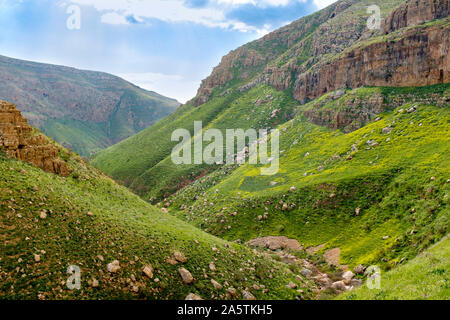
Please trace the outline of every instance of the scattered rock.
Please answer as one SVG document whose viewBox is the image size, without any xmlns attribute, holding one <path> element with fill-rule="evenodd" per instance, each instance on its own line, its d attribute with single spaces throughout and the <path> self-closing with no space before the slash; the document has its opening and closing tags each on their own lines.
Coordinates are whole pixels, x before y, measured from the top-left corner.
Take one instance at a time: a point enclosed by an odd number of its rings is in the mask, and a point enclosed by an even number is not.
<svg viewBox="0 0 450 320">
<path fill-rule="evenodd" d="M 290 289 L 294 289 L 297 288 L 297 284 L 295 284 L 295 283 L 291 281 L 292 282 L 289 282 L 286 286 L 286 288 Z"/>
<path fill-rule="evenodd" d="M 174 259 L 179 262 L 184 263 L 188 262 L 187 261 L 187 258 L 185 257 L 183 253 L 177 251 L 175 252 L 174 253 Z"/>
<path fill-rule="evenodd" d="M 116 273 L 121 269 L 120 264 L 118 260 L 115 260 L 113 261 L 107 265 L 107 268 L 108 272 L 112 273 Z"/>
<path fill-rule="evenodd" d="M 99 285 L 99 281 L 97 279 L 93 278 L 91 284 L 91 285 L 93 288 L 97 288 Z"/>
<path fill-rule="evenodd" d="M 179 268 L 178 271 L 182 279 L 185 284 L 189 284 L 193 282 L 194 280 L 193 276 L 191 274 L 188 270 L 184 268 Z"/>
<path fill-rule="evenodd" d="M 47 217 L 47 215 L 45 211 L 41 211 L 43 212 L 40 212 L 40 218 L 42 219 L 46 219 Z"/>
<path fill-rule="evenodd" d="M 353 271 L 356 274 L 363 274 L 366 268 L 366 267 L 362 265 L 359 265 L 355 267 Z"/>
<path fill-rule="evenodd" d="M 242 293 L 244 300 L 256 300 L 256 299 L 253 294 L 252 294 L 246 290 L 245 290 L 243 291 L 242 292 Z"/>
<path fill-rule="evenodd" d="M 354 276 L 353 272 L 349 271 L 346 271 L 342 276 L 343 279 L 347 280 L 351 280 Z"/>
<path fill-rule="evenodd" d="M 290 189 L 291 193 L 292 192 L 296 191 L 296 187 L 294 186 L 293 185 Z"/>
<path fill-rule="evenodd" d="M 355 209 L 355 214 L 358 216 L 360 213 L 361 209 L 359 207 Z"/>
<path fill-rule="evenodd" d="M 209 265 L 210 270 L 214 272 L 216 271 L 216 267 L 214 263 L 211 262 Z"/>
<path fill-rule="evenodd" d="M 337 281 L 333 283 L 332 282 L 331 288 L 336 291 L 340 292 L 345 291 L 349 289 L 345 284 L 343 281 Z"/>
<path fill-rule="evenodd" d="M 147 265 L 143 268 L 143 272 L 148 278 L 152 279 L 153 277 L 153 269 L 151 265 Z"/>
<path fill-rule="evenodd" d="M 310 277 L 312 275 L 312 271 L 308 269 L 305 268 L 301 270 L 301 274 L 306 277 Z"/>
<path fill-rule="evenodd" d="M 35 262 L 40 262 L 41 260 L 41 259 L 40 255 L 36 254 L 34 254 L 34 258 Z"/>
<path fill-rule="evenodd" d="M 220 290 L 224 287 L 219 283 L 213 279 L 211 279 L 211 282 L 215 289 Z"/>
<path fill-rule="evenodd" d="M 235 297 L 237 296 L 237 292 L 235 288 L 231 287 L 227 289 L 226 292 L 227 298 L 230 299 L 231 297 Z"/>
<path fill-rule="evenodd" d="M 185 300 L 203 300 L 200 296 L 193 293 L 189 293 L 186 297 Z"/>
</svg>

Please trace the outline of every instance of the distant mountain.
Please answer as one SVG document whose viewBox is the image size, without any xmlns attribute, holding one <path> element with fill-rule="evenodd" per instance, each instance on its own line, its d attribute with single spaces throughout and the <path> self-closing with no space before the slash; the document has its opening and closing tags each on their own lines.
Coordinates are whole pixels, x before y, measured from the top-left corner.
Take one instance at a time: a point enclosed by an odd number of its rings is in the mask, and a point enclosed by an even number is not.
<svg viewBox="0 0 450 320">
<path fill-rule="evenodd" d="M 68 67 L 31 62 L 0 56 L 0 99 L 9 101 L 17 105 L 32 124 L 63 145 L 84 156 L 88 155 L 118 142 L 144 129 L 174 111 L 180 105 L 177 101 L 138 87 L 118 77 L 106 73 L 80 70 Z"/>
</svg>

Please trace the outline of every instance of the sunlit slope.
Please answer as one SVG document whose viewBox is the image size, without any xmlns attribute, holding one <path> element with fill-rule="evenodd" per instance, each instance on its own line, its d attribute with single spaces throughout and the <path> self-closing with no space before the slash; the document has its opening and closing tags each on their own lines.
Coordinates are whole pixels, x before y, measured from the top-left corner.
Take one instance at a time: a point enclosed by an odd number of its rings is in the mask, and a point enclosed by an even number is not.
<svg viewBox="0 0 450 320">
<path fill-rule="evenodd" d="M 446 300 L 450 299 L 450 289 L 449 285 L 450 279 L 450 239 L 447 237 L 442 240 L 406 264 L 386 273 L 381 273 L 380 289 L 375 288 L 371 290 L 364 286 L 360 289 L 345 294 L 339 297 L 340 299 L 357 300 L 381 300 L 385 299 L 394 300 L 400 299 L 405 300 L 409 299 L 414 300 L 427 300 L 431 299 Z"/>
<path fill-rule="evenodd" d="M 46 173 L 41 170 L 19 161 L 8 159 L 1 152 L 0 159 L 0 251 L 0 297 L 8 299 L 169 299 L 183 299 L 192 291 L 205 299 L 226 298 L 226 290 L 232 287 L 236 289 L 236 298 L 244 298 L 242 290 L 246 290 L 258 298 L 271 299 L 292 299 L 301 294 L 285 286 L 291 280 L 304 287 L 303 299 L 311 297 L 311 285 L 305 280 L 296 280 L 295 275 L 299 272 L 269 258 L 254 253 L 245 247 L 221 240 L 158 210 L 92 168 L 80 159 L 61 150 L 72 169 L 72 174 L 66 178 Z M 81 267 L 81 289 L 71 291 L 66 287 L 67 269 L 71 264 Z M 192 284 L 183 284 L 178 268 L 186 268 L 194 278 Z M 119 261 L 120 269 L 116 273 L 109 272 L 107 265 L 115 260 Z M 173 263 L 175 252 L 179 252 L 186 258 L 186 262 Z M 143 268 L 149 265 L 153 268 L 152 279 L 143 273 Z M 212 278 L 224 287 L 219 290 L 212 285 Z M 210 266 L 211 262 L 215 267 L 214 271 Z"/>
<path fill-rule="evenodd" d="M 306 245 L 316 245 L 325 244 L 324 250 L 337 247 L 341 248 L 341 263 L 353 265 L 383 260 L 386 267 L 393 267 L 400 259 L 411 257 L 447 233 L 449 216 L 448 199 L 450 168 L 450 133 L 448 129 L 450 118 L 449 104 L 439 107 L 423 104 L 408 103 L 389 112 L 378 115 L 379 119 L 353 132 L 346 134 L 312 124 L 304 119 L 303 111 L 310 106 L 300 108 L 298 116 L 281 126 L 281 155 L 279 172 L 273 176 L 262 176 L 258 166 L 245 165 L 230 173 L 224 170 L 200 179 L 168 199 L 170 211 L 205 230 L 230 240 L 248 240 L 263 235 L 284 235 L 297 239 Z M 347 99 L 356 92 L 351 92 L 340 99 Z M 415 105 L 418 110 L 408 113 Z"/>
</svg>

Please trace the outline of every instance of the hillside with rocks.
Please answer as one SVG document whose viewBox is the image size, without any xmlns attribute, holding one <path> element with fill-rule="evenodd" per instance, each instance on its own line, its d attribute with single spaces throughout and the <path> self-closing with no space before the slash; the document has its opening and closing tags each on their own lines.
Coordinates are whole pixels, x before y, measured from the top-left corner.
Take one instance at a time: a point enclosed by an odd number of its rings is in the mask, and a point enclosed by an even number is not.
<svg viewBox="0 0 450 320">
<path fill-rule="evenodd" d="M 302 265 L 290 266 L 267 254 L 253 251 L 246 247 L 217 238 L 171 216 L 145 202 L 92 167 L 77 155 L 55 144 L 51 147 L 48 139 L 41 135 L 30 144 L 26 138 L 32 129 L 13 105 L 2 102 L 0 116 L 0 253 L 0 299 L 185 299 L 310 299 L 317 295 L 318 288 L 313 281 L 301 274 Z M 63 156 L 67 171 L 55 172 L 35 159 L 16 151 L 16 137 L 26 154 L 32 154 L 29 148 L 36 150 L 51 150 L 56 147 Z M 81 271 L 80 289 L 76 290 L 67 286 L 70 281 L 69 267 Z M 50 164 L 48 157 L 44 164 Z M 36 157 L 42 154 L 36 151 Z"/>
<path fill-rule="evenodd" d="M 398 279 L 397 267 L 408 270 L 418 263 L 414 258 L 447 235 L 450 215 L 448 200 L 450 170 L 448 122 L 450 118 L 449 24 L 448 1 L 434 0 L 385 1 L 343 0 L 230 52 L 202 83 L 195 98 L 167 118 L 123 142 L 102 151 L 93 159 L 93 164 L 130 188 L 144 199 L 157 205 L 169 213 L 207 232 L 236 243 L 253 245 L 265 252 L 291 247 L 293 240 L 307 254 L 316 254 L 338 272 L 355 271 L 376 264 L 386 271 L 393 269 L 392 284 Z M 176 143 L 169 141 L 174 129 L 183 128 L 193 133 L 193 121 L 203 120 L 203 129 L 215 128 L 224 132 L 228 128 L 254 129 L 275 128 L 280 130 L 280 170 L 273 176 L 260 175 L 261 165 L 174 165 L 169 155 Z M 436 290 L 432 289 L 432 280 L 413 277 L 409 283 L 415 288 L 403 298 L 446 297 L 444 273 Z M 367 29 L 367 7 L 373 4 L 380 6 L 382 18 L 380 29 Z M 449 250 L 447 241 L 439 243 L 440 256 Z M 449 261 L 440 259 L 435 272 Z M 358 298 L 358 294 L 349 293 L 346 298 Z M 325 285 L 324 296 L 332 292 Z M 321 279 L 314 279 L 317 285 L 321 286 Z"/>
<path fill-rule="evenodd" d="M 0 99 L 16 104 L 33 125 L 58 142 L 83 156 L 87 156 L 139 132 L 174 111 L 180 105 L 177 101 L 140 88 L 118 77 L 105 73 L 80 70 L 72 68 L 26 61 L 0 56 Z"/>
</svg>

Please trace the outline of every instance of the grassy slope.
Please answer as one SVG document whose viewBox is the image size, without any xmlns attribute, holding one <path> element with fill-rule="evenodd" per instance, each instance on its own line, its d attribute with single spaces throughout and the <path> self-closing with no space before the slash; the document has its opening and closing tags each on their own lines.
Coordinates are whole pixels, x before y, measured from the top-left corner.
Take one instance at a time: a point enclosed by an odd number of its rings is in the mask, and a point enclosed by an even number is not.
<svg viewBox="0 0 450 320">
<path fill-rule="evenodd" d="M 301 115 L 284 125 L 288 129 L 281 135 L 282 152 L 280 172 L 274 176 L 260 176 L 258 167 L 246 165 L 229 174 L 217 173 L 202 179 L 180 191 L 168 200 L 177 215 L 208 231 L 230 240 L 247 240 L 261 235 L 280 234 L 296 238 L 308 246 L 326 243 L 325 249 L 341 246 L 341 263 L 353 265 L 370 263 L 385 258 L 384 266 L 388 268 L 396 264 L 399 259 L 412 256 L 447 233 L 449 213 L 447 195 L 450 185 L 446 182 L 450 173 L 449 162 L 450 138 L 448 130 L 450 111 L 448 107 L 444 107 L 423 106 L 414 113 L 386 112 L 380 120 L 349 134 L 329 130 L 304 121 Z M 289 205 L 296 204 L 292 210 L 281 211 L 280 199 Z M 269 219 L 259 222 L 257 217 L 265 212 L 269 212 Z M 391 125 L 393 129 L 390 134 L 383 134 L 381 129 Z M 374 139 L 379 145 L 371 148 L 367 142 Z M 347 95 L 364 94 L 365 89 L 360 89 Z M 351 161 L 344 160 L 349 153 L 354 157 Z M 357 217 L 354 210 L 361 207 L 361 214 Z M 350 147 L 357 144 L 358 151 L 352 152 Z M 296 192 L 288 192 L 291 186 L 296 186 Z M 223 212 L 223 217 L 215 218 L 217 212 Z M 229 214 L 235 211 L 239 212 L 235 218 Z M 270 186 L 271 181 L 279 182 L 274 186 Z M 340 159 L 333 159 L 333 155 L 339 155 Z M 390 236 L 388 240 L 381 239 L 386 235 Z"/>
<path fill-rule="evenodd" d="M 16 104 L 33 125 L 40 128 L 48 135 L 84 156 L 88 155 L 122 140 L 144 129 L 174 111 L 180 105 L 177 101 L 140 88 L 118 77 L 104 73 L 98 72 L 79 70 L 72 68 L 24 61 L 0 56 L 0 98 Z M 109 116 L 105 119 L 102 117 L 105 113 Z"/>
<path fill-rule="evenodd" d="M 47 173 L 22 162 L 5 158 L 0 153 L 0 236 L 1 240 L 0 277 L 0 297 L 8 299 L 36 299 L 41 293 L 45 298 L 70 299 L 113 299 L 117 298 L 182 299 L 190 292 L 198 293 L 204 298 L 224 298 L 226 288 L 232 286 L 240 290 L 255 284 L 264 285 L 267 291 L 249 289 L 256 297 L 271 299 L 293 299 L 299 293 L 284 286 L 291 280 L 305 287 L 304 299 L 311 296 L 310 284 L 293 279 L 299 270 L 289 269 L 284 265 L 241 246 L 219 239 L 161 212 L 75 157 L 70 158 L 70 165 L 74 170 L 71 176 L 66 178 Z M 189 261 L 183 266 L 192 272 L 196 282 L 191 285 L 183 285 L 177 271 L 181 264 L 174 266 L 165 261 L 175 250 L 183 252 Z M 69 265 L 79 265 L 82 271 L 82 289 L 78 291 L 69 291 L 64 284 L 68 276 L 65 271 Z M 142 275 L 142 267 L 148 263 L 152 264 L 159 282 L 155 282 Z M 122 268 L 118 274 L 110 275 L 105 266 L 114 259 L 119 260 Z M 211 277 L 223 284 L 228 281 L 223 290 L 215 290 L 210 281 Z M 93 277 L 100 282 L 99 288 L 93 288 L 87 284 Z M 47 210 L 47 218 L 41 220 L 39 216 L 43 209 Z M 212 272 L 208 266 L 213 261 L 218 271 Z M 139 293 L 133 293 L 131 284 L 139 286 Z M 34 253 L 41 256 L 41 262 L 34 262 Z M 66 159 L 71 156 L 62 151 Z M 219 248 L 217 252 L 212 251 L 213 247 Z M 98 255 L 105 257 L 102 262 Z M 89 210 L 94 216 L 88 215 Z"/>
<path fill-rule="evenodd" d="M 394 270 L 381 274 L 381 285 L 380 289 L 368 289 L 368 287 L 364 286 L 354 291 L 343 294 L 339 299 L 358 300 L 374 300 L 387 299 L 392 300 L 403 299 L 438 299 L 445 300 L 450 298 L 450 239 L 446 237 L 406 264 L 400 266 Z"/>
</svg>

